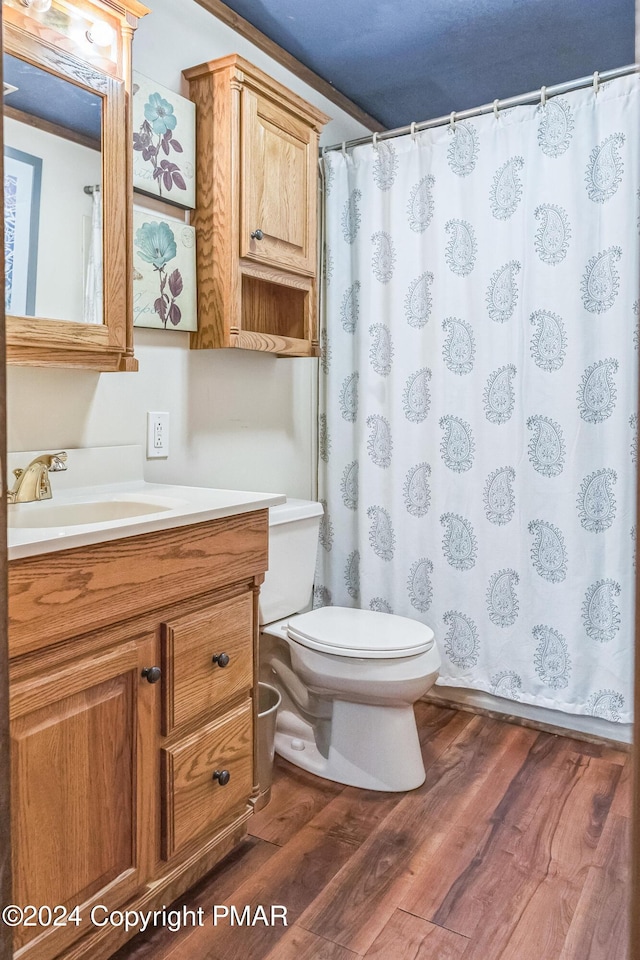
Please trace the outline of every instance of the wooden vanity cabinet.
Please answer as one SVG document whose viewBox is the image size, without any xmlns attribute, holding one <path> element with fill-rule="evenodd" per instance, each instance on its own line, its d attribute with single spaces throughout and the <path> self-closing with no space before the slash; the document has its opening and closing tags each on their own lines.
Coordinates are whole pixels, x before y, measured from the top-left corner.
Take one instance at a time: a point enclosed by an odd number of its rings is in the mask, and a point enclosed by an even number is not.
<svg viewBox="0 0 640 960">
<path fill-rule="evenodd" d="M 319 354 L 316 309 L 318 137 L 329 117 L 236 54 L 184 70 L 196 108 L 198 153 L 197 166 L 197 207 L 193 222 L 196 228 L 199 305 L 199 329 L 191 337 L 191 347 L 201 349 L 232 347 L 265 351 L 284 356 L 313 356 Z"/>
<path fill-rule="evenodd" d="M 82 922 L 17 928 L 14 941 L 16 957 L 38 960 L 104 960 L 137 931 L 91 923 L 91 908 L 99 904 L 99 921 L 111 910 L 152 910 L 167 905 L 204 875 L 243 838 L 258 792 L 255 770 L 257 695 L 257 609 L 259 586 L 267 566 L 268 511 L 262 511 L 14 561 L 9 564 L 9 615 L 14 903 L 78 908 Z"/>
</svg>

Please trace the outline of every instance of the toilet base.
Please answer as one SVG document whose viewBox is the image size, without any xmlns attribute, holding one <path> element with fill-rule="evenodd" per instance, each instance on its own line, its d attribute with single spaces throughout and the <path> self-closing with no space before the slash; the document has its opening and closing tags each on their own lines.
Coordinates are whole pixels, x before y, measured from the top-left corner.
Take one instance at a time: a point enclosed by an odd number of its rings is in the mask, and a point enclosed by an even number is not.
<svg viewBox="0 0 640 960">
<path fill-rule="evenodd" d="M 331 719 L 320 721 L 314 726 L 289 709 L 281 709 L 278 715 L 275 743 L 276 753 L 292 763 L 318 776 L 343 784 L 378 791 L 401 792 L 417 788 L 425 781 L 425 775 L 413 706 L 389 706 L 371 705 L 333 700 Z"/>
</svg>

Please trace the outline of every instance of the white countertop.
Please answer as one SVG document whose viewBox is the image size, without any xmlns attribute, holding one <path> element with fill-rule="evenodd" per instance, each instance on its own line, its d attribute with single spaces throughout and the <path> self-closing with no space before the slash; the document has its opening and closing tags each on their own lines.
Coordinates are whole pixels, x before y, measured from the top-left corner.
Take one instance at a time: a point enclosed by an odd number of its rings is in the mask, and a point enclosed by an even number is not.
<svg viewBox="0 0 640 960">
<path fill-rule="evenodd" d="M 50 474 L 53 496 L 50 500 L 8 505 L 8 555 L 10 560 L 63 550 L 192 524 L 267 508 L 285 502 L 285 495 L 277 494 L 145 482 L 141 477 L 142 463 L 136 448 L 98 448 L 98 458 L 87 458 L 87 451 L 68 451 L 67 472 Z M 91 518 L 94 512 L 106 518 L 131 511 L 134 515 L 88 522 L 73 522 L 79 517 L 84 520 L 83 511 Z M 26 466 L 31 458 L 29 453 L 9 456 L 9 466 Z M 98 475 L 111 481 L 116 473 L 127 476 L 117 482 L 93 483 Z M 110 468 L 93 469 L 109 456 Z M 72 486 L 72 467 L 76 480 L 87 481 L 81 486 Z M 91 469 L 82 468 L 90 459 Z M 45 525 L 39 525 L 40 518 L 46 518 Z"/>
</svg>

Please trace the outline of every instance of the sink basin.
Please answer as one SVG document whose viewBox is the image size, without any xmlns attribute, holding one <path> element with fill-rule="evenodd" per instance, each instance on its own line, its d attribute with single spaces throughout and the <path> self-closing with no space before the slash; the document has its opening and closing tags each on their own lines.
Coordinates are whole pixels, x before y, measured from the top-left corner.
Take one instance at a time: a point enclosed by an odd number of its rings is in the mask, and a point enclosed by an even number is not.
<svg viewBox="0 0 640 960">
<path fill-rule="evenodd" d="M 175 504 L 167 505 L 159 500 L 133 499 L 110 499 L 58 504 L 50 501 L 31 504 L 18 504 L 10 506 L 8 510 L 8 528 L 35 528 L 62 527 L 95 524 L 161 513 L 175 508 Z"/>
<path fill-rule="evenodd" d="M 10 562 L 49 553 L 55 553 L 207 522 L 250 512 L 262 511 L 285 500 L 282 495 L 239 490 L 147 482 L 143 477 L 143 450 L 137 445 L 68 450 L 67 472 L 55 473 L 52 477 L 53 498 L 43 501 L 8 504 L 8 556 Z M 38 455 L 37 451 L 20 451 L 8 455 L 7 463 L 8 474 L 30 462 Z"/>
</svg>

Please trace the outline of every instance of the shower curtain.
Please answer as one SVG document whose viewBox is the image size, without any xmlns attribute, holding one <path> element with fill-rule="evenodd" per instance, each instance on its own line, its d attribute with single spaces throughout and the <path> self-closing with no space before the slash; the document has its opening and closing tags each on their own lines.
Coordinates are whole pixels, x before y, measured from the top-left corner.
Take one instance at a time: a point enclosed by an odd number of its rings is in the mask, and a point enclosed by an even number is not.
<svg viewBox="0 0 640 960">
<path fill-rule="evenodd" d="M 623 722 L 631 722 L 634 597 L 640 194 L 639 155 L 640 79 L 634 75 L 548 100 L 544 105 L 523 106 L 348 151 L 328 152 L 324 160 L 326 207 L 325 291 L 326 315 L 320 376 L 319 485 L 324 507 L 314 601 L 393 612 L 432 626 L 442 655 L 441 683 L 485 691 L 507 699 Z"/>
<path fill-rule="evenodd" d="M 92 200 L 92 211 L 90 237 L 89 241 L 85 284 L 83 322 L 94 324 L 104 324 L 103 307 L 102 235 L 102 229 L 103 225 L 101 191 L 97 187 L 93 189 Z"/>
</svg>

